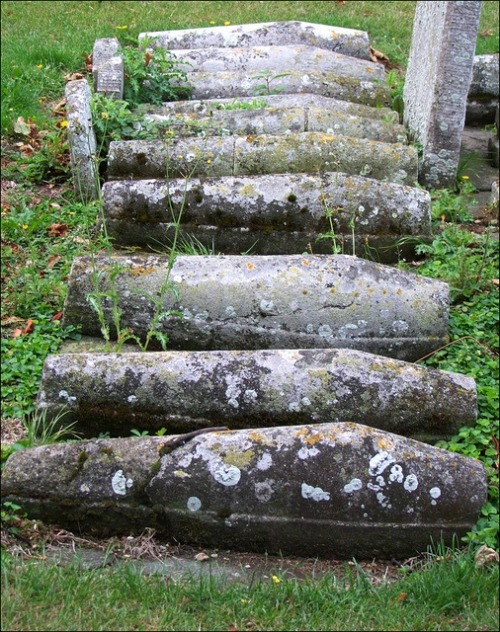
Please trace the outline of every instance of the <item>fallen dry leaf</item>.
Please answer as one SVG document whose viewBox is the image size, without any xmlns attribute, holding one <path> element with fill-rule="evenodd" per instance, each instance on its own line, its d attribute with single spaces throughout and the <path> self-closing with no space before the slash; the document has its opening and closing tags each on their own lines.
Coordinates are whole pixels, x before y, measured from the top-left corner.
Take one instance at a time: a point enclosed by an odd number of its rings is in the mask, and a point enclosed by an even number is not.
<svg viewBox="0 0 500 632">
<path fill-rule="evenodd" d="M 49 259 L 47 263 L 47 268 L 53 268 L 56 263 L 60 260 L 61 256 L 59 255 L 52 255 Z"/>
<path fill-rule="evenodd" d="M 196 561 L 203 562 L 208 560 L 211 558 L 204 552 L 200 552 L 194 556 L 194 558 Z"/>
<path fill-rule="evenodd" d="M 377 50 L 370 46 L 369 50 L 370 52 L 370 57 L 373 62 L 381 64 L 388 70 L 394 69 L 398 68 L 398 65 L 390 61 L 388 57 L 382 52 Z"/>
<path fill-rule="evenodd" d="M 79 72 L 70 74 L 64 76 L 64 79 L 69 82 L 69 81 L 78 80 L 84 79 L 84 75 L 81 73 L 77 73 Z"/>
<path fill-rule="evenodd" d="M 51 322 L 60 321 L 63 316 L 64 312 L 63 311 L 59 311 L 51 318 Z"/>
<path fill-rule="evenodd" d="M 65 109 L 66 103 L 66 99 L 63 99 L 60 101 L 54 106 L 53 111 L 56 114 L 63 114 Z"/>
<path fill-rule="evenodd" d="M 32 319 L 28 319 L 24 328 L 25 329 L 16 328 L 14 332 L 13 333 L 13 338 L 17 338 L 23 335 L 29 334 L 33 332 L 34 328 L 34 323 Z"/>
<path fill-rule="evenodd" d="M 65 224 L 59 223 L 55 223 L 50 226 L 48 230 L 48 235 L 51 236 L 61 236 L 65 235 L 68 231 L 69 230 L 67 225 Z"/>
</svg>

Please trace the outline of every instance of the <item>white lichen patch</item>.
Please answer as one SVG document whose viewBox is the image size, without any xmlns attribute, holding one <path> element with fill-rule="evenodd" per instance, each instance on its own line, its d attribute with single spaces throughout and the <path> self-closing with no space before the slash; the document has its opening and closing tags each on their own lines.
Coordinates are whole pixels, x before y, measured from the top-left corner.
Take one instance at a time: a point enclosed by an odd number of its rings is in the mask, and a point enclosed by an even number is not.
<svg viewBox="0 0 500 632">
<path fill-rule="evenodd" d="M 257 469 L 261 470 L 262 471 L 268 470 L 272 465 L 272 457 L 270 453 L 268 452 L 264 452 L 257 462 L 256 465 Z"/>
<path fill-rule="evenodd" d="M 119 495 L 125 495 L 127 488 L 131 488 L 133 484 L 133 480 L 129 478 L 126 478 L 122 470 L 120 468 L 113 476 L 111 482 L 112 488 L 114 492 Z"/>
<path fill-rule="evenodd" d="M 358 478 L 353 478 L 349 483 L 344 486 L 344 492 L 349 493 L 356 492 L 354 491 L 359 491 L 363 486 L 362 481 Z"/>
<path fill-rule="evenodd" d="M 412 492 L 416 490 L 418 486 L 418 480 L 415 474 L 409 474 L 406 478 L 403 484 L 404 489 L 409 492 Z"/>
<path fill-rule="evenodd" d="M 298 458 L 303 459 L 301 460 L 307 459 L 307 458 L 316 456 L 320 451 L 315 447 L 310 448 L 302 447 L 298 452 L 297 454 Z"/>
<path fill-rule="evenodd" d="M 369 474 L 372 476 L 377 476 L 381 474 L 388 466 L 395 462 L 395 460 L 387 451 L 383 451 L 378 453 L 370 460 L 369 469 Z"/>
<path fill-rule="evenodd" d="M 225 486 L 233 486 L 237 485 L 241 477 L 241 472 L 239 468 L 233 465 L 228 465 L 222 464 L 214 471 L 213 475 L 215 480 L 221 484 Z"/>
<path fill-rule="evenodd" d="M 130 403 L 134 403 L 138 401 L 138 399 L 135 395 L 131 395 L 127 397 L 127 402 Z"/>
<path fill-rule="evenodd" d="M 187 507 L 189 511 L 194 512 L 198 511 L 201 507 L 202 504 L 200 499 L 195 496 L 193 496 L 188 498 L 187 503 Z"/>
<path fill-rule="evenodd" d="M 437 503 L 437 499 L 441 496 L 441 489 L 438 487 L 434 487 L 430 489 L 429 493 L 432 499 L 431 503 L 434 507 Z"/>
<path fill-rule="evenodd" d="M 85 483 L 80 486 L 80 490 L 82 493 L 86 493 L 90 492 L 90 487 L 86 484 Z"/>
<path fill-rule="evenodd" d="M 275 481 L 271 479 L 261 482 L 255 484 L 255 493 L 256 497 L 259 501 L 264 503 L 270 500 L 274 492 L 273 485 Z"/>
<path fill-rule="evenodd" d="M 309 485 L 305 483 L 302 483 L 301 488 L 301 494 L 303 498 L 307 499 L 311 499 L 315 501 L 326 501 L 330 500 L 330 494 L 318 487 L 314 487 Z"/>
<path fill-rule="evenodd" d="M 174 476 L 178 478 L 191 478 L 191 475 L 188 473 L 182 470 L 175 470 L 174 472 Z"/>
<path fill-rule="evenodd" d="M 390 482 L 395 482 L 402 483 L 404 478 L 403 471 L 401 465 L 397 464 L 396 464 L 391 467 L 390 475 L 389 473 L 389 478 Z"/>
<path fill-rule="evenodd" d="M 300 412 L 301 409 L 300 404 L 299 402 L 291 402 L 288 406 L 288 410 L 291 412 Z"/>
<path fill-rule="evenodd" d="M 382 507 L 385 508 L 392 508 L 392 506 L 389 501 L 389 500 L 382 492 L 378 492 L 376 495 L 377 500 Z"/>
<path fill-rule="evenodd" d="M 59 398 L 64 400 L 68 402 L 69 403 L 76 401 L 76 397 L 74 396 L 70 396 L 68 392 L 65 390 L 60 390 L 58 394 Z"/>
</svg>

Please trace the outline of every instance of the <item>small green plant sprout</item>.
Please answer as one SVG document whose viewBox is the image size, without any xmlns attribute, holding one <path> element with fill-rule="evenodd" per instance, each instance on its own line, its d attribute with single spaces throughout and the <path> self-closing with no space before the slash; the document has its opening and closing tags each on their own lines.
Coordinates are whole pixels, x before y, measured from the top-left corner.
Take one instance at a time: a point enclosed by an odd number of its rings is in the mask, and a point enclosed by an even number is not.
<svg viewBox="0 0 500 632">
<path fill-rule="evenodd" d="M 278 79 L 286 77 L 291 75 L 291 72 L 286 72 L 275 74 L 268 70 L 264 70 L 251 77 L 252 80 L 261 82 L 254 87 L 258 95 L 266 95 L 277 94 L 283 90 L 285 86 L 279 85 L 275 86 L 271 86 L 272 83 Z"/>
<path fill-rule="evenodd" d="M 218 110 L 224 110 L 228 111 L 235 110 L 254 110 L 263 109 L 268 107 L 268 102 L 263 98 L 258 99 L 256 98 L 249 102 L 245 101 L 238 101 L 237 99 L 233 99 L 230 103 L 216 103 L 213 107 Z"/>
<path fill-rule="evenodd" d="M 147 39 L 142 39 L 138 48 L 126 46 L 122 50 L 124 65 L 124 99 L 132 109 L 142 103 L 158 105 L 166 101 L 173 101 L 189 98 L 193 89 L 188 85 L 188 77 L 185 68 L 191 66 L 186 62 L 179 61 L 169 50 L 162 48 L 147 48 L 152 42 Z"/>
<path fill-rule="evenodd" d="M 401 74 L 394 70 L 390 70 L 387 75 L 386 80 L 387 84 L 390 88 L 391 106 L 398 114 L 400 123 L 403 123 L 404 105 L 403 93 L 404 87 L 404 79 Z"/>
<path fill-rule="evenodd" d="M 457 223 L 469 223 L 474 220 L 468 208 L 472 200 L 472 195 L 476 190 L 473 184 L 469 180 L 468 176 L 463 176 L 459 184 L 459 190 L 458 194 L 450 189 L 442 189 L 431 191 L 432 213 L 432 217 L 434 221 Z"/>
<path fill-rule="evenodd" d="M 21 507 L 15 503 L 8 501 L 3 501 L 1 507 L 0 513 L 1 523 L 1 529 L 16 535 L 19 531 L 18 524 L 26 517 L 26 513 L 20 513 Z"/>
<path fill-rule="evenodd" d="M 333 208 L 327 205 L 324 208 L 325 217 L 329 225 L 329 229 L 327 232 L 323 233 L 316 238 L 317 241 L 322 240 L 331 240 L 331 246 L 332 254 L 341 254 L 343 250 L 339 242 L 339 237 L 337 236 L 334 224 L 334 217 L 344 209 L 340 206 Z"/>
</svg>

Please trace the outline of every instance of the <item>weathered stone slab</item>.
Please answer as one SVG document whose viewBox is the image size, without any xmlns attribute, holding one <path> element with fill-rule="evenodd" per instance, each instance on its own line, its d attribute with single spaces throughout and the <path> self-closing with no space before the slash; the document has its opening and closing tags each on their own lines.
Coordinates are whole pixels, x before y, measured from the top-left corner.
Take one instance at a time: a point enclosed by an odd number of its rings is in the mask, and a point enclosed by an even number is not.
<svg viewBox="0 0 500 632">
<path fill-rule="evenodd" d="M 371 140 L 314 132 L 305 132 L 286 135 L 275 135 L 193 138 L 184 138 L 165 141 L 114 141 L 110 143 L 108 157 L 108 176 L 109 180 L 122 179 L 178 178 L 261 175 L 266 174 L 340 172 L 411 185 L 416 182 L 418 175 L 418 156 L 416 148 L 399 143 L 383 143 Z"/>
<path fill-rule="evenodd" d="M 298 254 L 312 250 L 315 254 L 332 254 L 332 239 L 321 239 L 331 228 L 327 215 L 330 209 L 337 243 L 346 253 L 352 251 L 354 225 L 354 243 L 359 256 L 369 255 L 381 261 L 393 261 L 404 253 L 409 254 L 410 245 L 400 244 L 402 235 L 425 239 L 431 236 L 430 194 L 420 189 L 337 173 L 317 175 L 291 174 L 238 177 L 204 178 L 161 180 L 122 180 L 105 183 L 102 188 L 104 216 L 108 234 L 117 245 L 139 246 L 158 250 L 161 244 L 168 246 L 173 238 L 172 214 L 181 217 L 181 244 L 194 237 L 207 248 L 227 254 L 239 254 L 250 251 L 254 254 Z"/>
<path fill-rule="evenodd" d="M 347 349 L 295 350 L 121 353 L 77 353 L 49 356 L 45 362 L 37 409 L 50 420 L 64 414 L 63 423 L 77 422 L 76 430 L 92 438 L 105 430 L 116 436 L 128 436 L 133 428 L 154 432 L 164 427 L 170 432 L 185 432 L 221 424 L 233 429 L 310 423 L 364 419 L 368 425 L 407 436 L 435 441 L 453 436 L 462 426 L 474 423 L 478 414 L 474 379 L 457 374 L 434 370 L 408 363 Z"/>
<path fill-rule="evenodd" d="M 181 114 L 187 114 L 194 113 L 208 116 L 218 110 L 242 109 L 246 107 L 291 108 L 299 107 L 304 108 L 320 108 L 324 110 L 344 113 L 374 120 L 384 120 L 389 123 L 397 123 L 399 119 L 398 113 L 386 107 L 374 107 L 305 92 L 296 94 L 273 94 L 262 96 L 258 96 L 230 98 L 181 101 L 164 103 L 160 106 L 139 106 L 147 112 L 152 111 L 162 115 Z"/>
<path fill-rule="evenodd" d="M 387 85 L 381 81 L 371 80 L 362 80 L 332 72 L 315 71 L 306 73 L 295 70 L 275 79 L 269 78 L 269 84 L 261 77 L 260 73 L 251 71 L 247 72 L 189 72 L 189 79 L 192 90 L 191 95 L 193 99 L 202 99 L 252 97 L 264 96 L 275 93 L 309 93 L 348 101 L 374 107 L 390 105 L 390 91 Z"/>
<path fill-rule="evenodd" d="M 108 97 L 118 99 L 123 99 L 124 79 L 124 71 L 123 60 L 121 56 L 115 56 L 104 63 L 99 69 L 96 87 L 97 92 L 102 93 Z"/>
<path fill-rule="evenodd" d="M 98 91 L 98 81 L 99 71 L 102 66 L 113 58 L 117 56 L 120 49 L 120 44 L 117 38 L 97 38 L 94 44 L 92 56 L 92 71 L 94 82 L 94 86 Z"/>
<path fill-rule="evenodd" d="M 160 445 L 167 441 L 157 437 L 144 437 L 140 439 L 100 439 L 67 443 L 58 443 L 22 451 L 10 457 L 2 474 L 2 499 L 17 498 L 24 511 L 35 519 L 71 528 L 86 529 L 106 534 L 140 532 L 146 527 L 157 528 L 157 517 L 144 490 L 151 479 L 153 464 L 158 462 Z"/>
<path fill-rule="evenodd" d="M 341 558 L 407 557 L 426 550 L 427 545 L 442 539 L 449 544 L 472 528 L 488 495 L 484 466 L 478 461 L 363 425 L 340 423 L 219 432 L 199 436 L 169 452 L 168 438 L 142 438 L 103 440 L 52 445 L 16 452 L 8 460 L 2 475 L 2 498 L 18 504 L 29 516 L 68 528 L 127 534 L 151 527 L 179 541 L 239 549 Z"/>
<path fill-rule="evenodd" d="M 405 143 L 408 138 L 404 127 L 391 121 L 358 116 L 320 107 L 273 107 L 258 109 L 214 109 L 208 117 L 195 112 L 188 113 L 164 114 L 164 108 L 160 106 L 157 111 L 150 107 L 145 119 L 156 124 L 160 132 L 174 132 L 176 136 L 203 136 L 271 134 L 286 134 L 311 131 L 358 137 L 385 142 L 396 142 Z"/>
<path fill-rule="evenodd" d="M 474 58 L 472 78 L 468 94 L 467 108 L 466 113 L 466 124 L 471 125 L 481 125 L 490 124 L 495 121 L 495 113 L 499 98 L 499 54 L 494 55 L 476 55 Z"/>
<path fill-rule="evenodd" d="M 169 336 L 169 348 L 185 350 L 285 348 L 352 348 L 408 360 L 415 360 L 443 345 L 447 340 L 448 286 L 444 283 L 353 257 L 339 256 L 177 256 L 169 276 L 174 288 L 163 297 L 164 311 L 168 314 L 157 323 L 158 330 Z M 132 329 L 137 336 L 144 338 L 151 324 L 157 300 L 168 273 L 168 258 L 164 256 L 133 255 L 109 257 L 102 256 L 75 258 L 68 281 L 68 293 L 64 313 L 64 324 L 80 327 L 84 335 L 100 335 L 100 325 L 87 297 L 98 290 L 115 295 L 121 312 L 121 327 Z M 104 299 L 103 304 L 105 319 L 112 325 L 111 299 Z M 92 279 L 99 278 L 99 289 Z M 110 286 L 110 272 L 115 280 Z"/>
<path fill-rule="evenodd" d="M 99 193 L 99 177 L 97 167 L 96 139 L 92 125 L 92 116 L 90 107 L 91 93 L 86 79 L 67 82 L 65 89 L 66 107 L 68 126 L 68 136 L 73 182 L 76 193 L 84 200 L 89 200 L 97 198 Z"/>
<path fill-rule="evenodd" d="M 274 45 L 268 46 L 249 46 L 234 48 L 222 48 L 206 47 L 194 49 L 175 49 L 170 51 L 179 61 L 188 64 L 185 68 L 186 72 L 250 72 L 255 71 L 262 72 L 268 75 L 270 79 L 277 74 L 294 70 L 299 70 L 303 72 L 331 72 L 368 81 L 378 80 L 385 81 L 385 68 L 380 64 L 308 45 L 297 45 L 289 44 L 285 46 Z"/>
<path fill-rule="evenodd" d="M 428 188 L 440 188 L 454 186 L 460 154 L 461 138 L 464 126 L 467 97 L 472 76 L 472 70 L 481 6 L 480 1 L 454 2 L 436 0 L 432 2 L 418 1 L 416 7 L 412 43 L 404 90 L 404 121 L 410 132 L 423 148 L 423 155 L 420 172 L 420 182 Z"/>
<path fill-rule="evenodd" d="M 210 47 L 231 47 L 301 44 L 312 46 L 363 59 L 369 59 L 369 41 L 367 32 L 356 30 L 297 21 L 249 24 L 143 33 L 139 34 L 139 41 L 145 38 L 154 40 L 151 45 L 171 49 L 192 49 Z"/>
</svg>

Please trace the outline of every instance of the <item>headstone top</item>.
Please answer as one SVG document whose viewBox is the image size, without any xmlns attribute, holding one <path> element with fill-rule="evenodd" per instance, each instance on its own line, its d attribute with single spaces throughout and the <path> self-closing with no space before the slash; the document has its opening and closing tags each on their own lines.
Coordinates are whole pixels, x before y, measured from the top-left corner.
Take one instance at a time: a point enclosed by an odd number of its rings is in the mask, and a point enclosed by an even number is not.
<svg viewBox="0 0 500 632">
<path fill-rule="evenodd" d="M 420 182 L 429 188 L 439 188 L 454 185 L 459 158 L 461 136 L 464 128 L 467 97 L 471 81 L 477 32 L 482 2 L 474 1 L 453 2 L 443 1 L 427 2 L 419 1 L 416 8 L 411 49 L 404 92 L 404 121 L 410 132 L 423 147 L 423 157 L 420 172 Z"/>
</svg>

